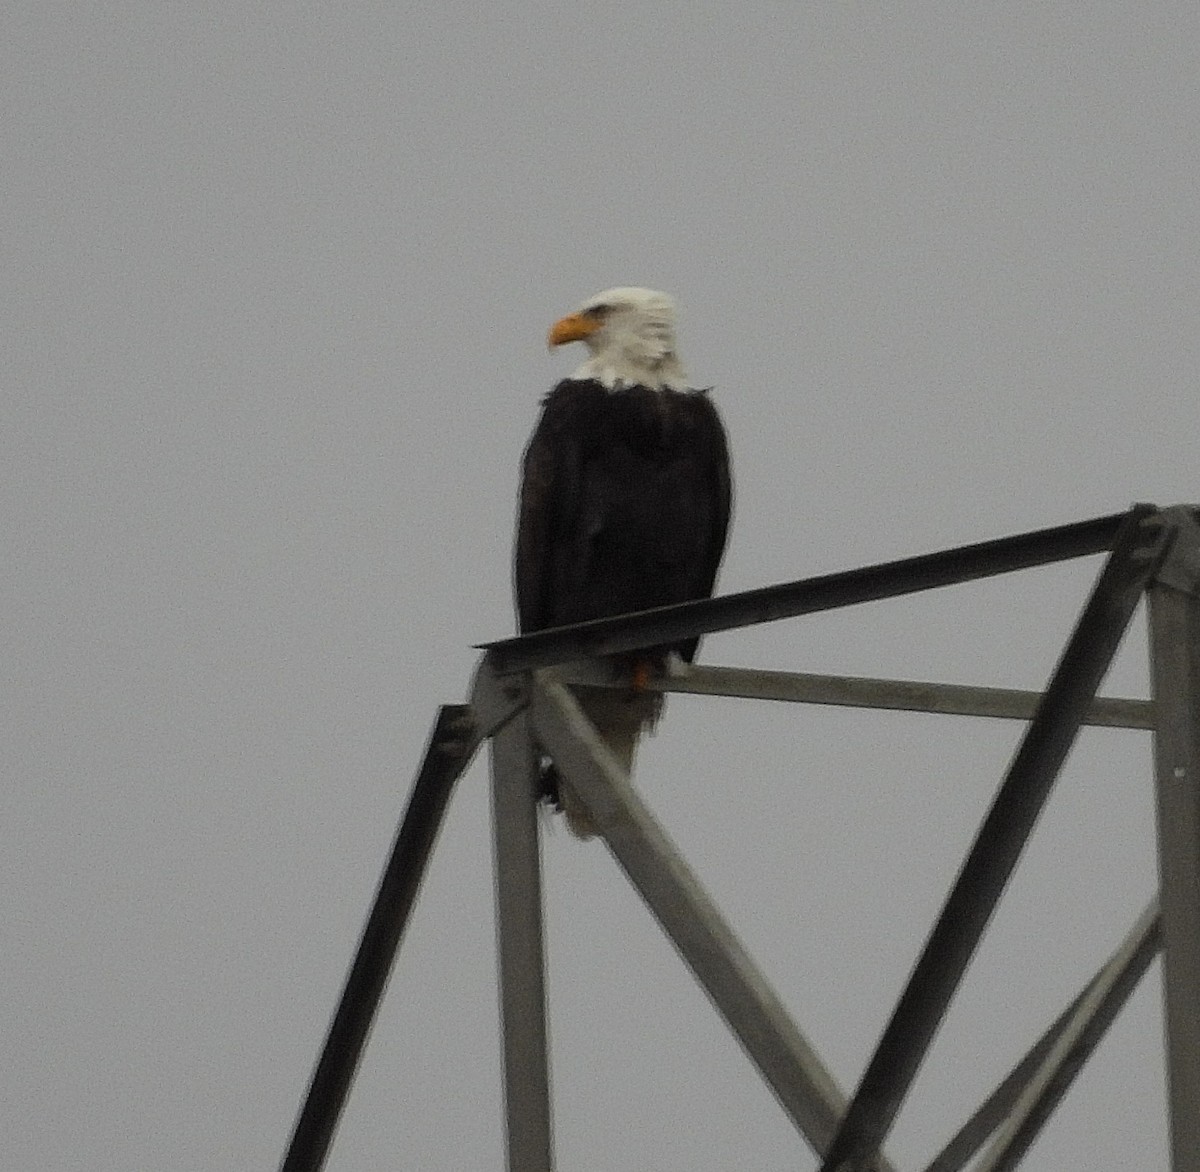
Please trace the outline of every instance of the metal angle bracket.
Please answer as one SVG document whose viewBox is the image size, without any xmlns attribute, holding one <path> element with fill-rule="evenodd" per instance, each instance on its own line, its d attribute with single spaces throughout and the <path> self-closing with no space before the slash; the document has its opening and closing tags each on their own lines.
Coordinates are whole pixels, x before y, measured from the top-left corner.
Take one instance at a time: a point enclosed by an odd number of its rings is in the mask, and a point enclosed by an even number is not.
<svg viewBox="0 0 1200 1172">
<path fill-rule="evenodd" d="M 1174 540 L 1156 574 L 1156 582 L 1191 595 L 1200 595 L 1200 507 L 1179 505 L 1163 509 L 1160 515 L 1163 524 L 1174 529 Z"/>
<path fill-rule="evenodd" d="M 471 684 L 469 703 L 474 724 L 473 734 L 477 744 L 495 735 L 514 717 L 529 706 L 530 698 L 529 673 L 511 673 L 502 675 L 496 672 L 489 655 L 485 654 L 480 660 Z"/>
</svg>

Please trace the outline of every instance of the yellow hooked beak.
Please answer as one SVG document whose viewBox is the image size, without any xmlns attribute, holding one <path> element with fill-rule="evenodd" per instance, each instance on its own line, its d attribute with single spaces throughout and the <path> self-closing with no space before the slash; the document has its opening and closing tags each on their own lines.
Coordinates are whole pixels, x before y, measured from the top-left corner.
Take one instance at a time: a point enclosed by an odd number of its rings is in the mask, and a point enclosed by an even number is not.
<svg viewBox="0 0 1200 1172">
<path fill-rule="evenodd" d="M 585 340 L 598 330 L 603 323 L 599 318 L 581 313 L 574 313 L 560 319 L 549 329 L 548 344 L 551 348 L 567 343 Z"/>
</svg>

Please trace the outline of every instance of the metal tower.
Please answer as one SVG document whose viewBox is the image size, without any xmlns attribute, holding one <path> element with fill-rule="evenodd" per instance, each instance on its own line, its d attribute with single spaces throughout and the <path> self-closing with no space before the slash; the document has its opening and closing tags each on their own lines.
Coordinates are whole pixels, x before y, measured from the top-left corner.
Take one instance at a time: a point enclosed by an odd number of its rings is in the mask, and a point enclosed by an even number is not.
<svg viewBox="0 0 1200 1172">
<path fill-rule="evenodd" d="M 977 1157 L 973 1172 L 1000 1172 L 1016 1166 L 1158 951 L 1162 950 L 1172 1172 L 1200 1172 L 1200 507 L 1139 505 L 1121 514 L 807 580 L 526 635 L 485 645 L 468 704 L 442 707 L 281 1169 L 285 1172 L 316 1172 L 323 1163 L 453 787 L 483 741 L 490 738 L 509 1172 L 549 1172 L 553 1165 L 545 1008 L 538 819 L 538 749 L 548 754 L 585 804 L 601 836 L 821 1162 L 821 1172 L 893 1172 L 882 1147 L 1079 729 L 1090 723 L 1153 731 L 1161 889 L 1114 953 L 925 1170 L 955 1172 Z M 597 656 L 952 584 L 1107 551 L 1108 557 L 1043 692 L 694 666 L 683 676 L 651 684 L 667 691 L 1014 718 L 1029 723 L 854 1095 L 847 1099 L 580 710 L 567 684 L 621 686 Z M 1152 700 L 1097 699 L 1096 692 L 1142 595 L 1148 596 Z"/>
</svg>

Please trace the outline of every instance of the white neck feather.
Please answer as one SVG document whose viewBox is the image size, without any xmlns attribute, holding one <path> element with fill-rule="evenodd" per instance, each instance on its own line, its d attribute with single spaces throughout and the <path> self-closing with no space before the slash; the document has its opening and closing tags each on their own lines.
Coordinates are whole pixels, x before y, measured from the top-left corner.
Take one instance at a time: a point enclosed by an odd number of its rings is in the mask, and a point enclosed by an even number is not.
<svg viewBox="0 0 1200 1172">
<path fill-rule="evenodd" d="M 664 355 L 653 363 L 633 360 L 628 355 L 606 351 L 591 356 L 574 371 L 571 377 L 577 380 L 595 380 L 610 389 L 626 386 L 642 385 L 655 390 L 666 389 L 683 390 L 688 388 L 686 373 L 674 352 Z"/>
</svg>

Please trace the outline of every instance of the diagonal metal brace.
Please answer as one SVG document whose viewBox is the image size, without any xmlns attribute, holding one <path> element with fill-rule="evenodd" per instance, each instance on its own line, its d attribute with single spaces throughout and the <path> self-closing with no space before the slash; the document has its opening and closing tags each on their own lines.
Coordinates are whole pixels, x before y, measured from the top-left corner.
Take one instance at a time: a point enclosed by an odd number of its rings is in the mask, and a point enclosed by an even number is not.
<svg viewBox="0 0 1200 1172">
<path fill-rule="evenodd" d="M 323 1166 L 413 907 L 455 782 L 464 773 L 484 739 L 494 735 L 528 704 L 528 689 L 522 677 L 514 675 L 498 681 L 485 658 L 477 668 L 470 705 L 446 705 L 441 708 L 346 981 L 281 1167 L 281 1172 L 316 1172 Z"/>
<path fill-rule="evenodd" d="M 1164 556 L 1171 535 L 1158 510 L 1145 506 L 1131 510 L 1050 680 L 1033 719 L 1017 751 L 857 1089 L 820 1172 L 846 1172 L 866 1165 L 889 1131 L 1001 895 L 1142 594 Z"/>
<path fill-rule="evenodd" d="M 1157 898 L 1146 908 L 1122 944 L 1085 993 L 1072 1018 L 1017 1101 L 1012 1112 L 980 1162 L 975 1167 L 975 1172 L 1010 1172 L 1025 1155 L 1049 1117 L 1140 980 L 1160 946 L 1160 918 Z"/>
<path fill-rule="evenodd" d="M 656 819 L 636 794 L 629 779 L 567 688 L 548 670 L 534 674 L 531 711 L 535 737 L 583 801 L 600 834 L 792 1120 L 819 1156 L 828 1148 L 846 1105 L 846 1097 L 752 960 Z M 880 1156 L 878 1167 L 885 1172 L 892 1167 Z"/>
<path fill-rule="evenodd" d="M 444 705 L 440 710 L 360 941 L 357 951 L 281 1165 L 281 1172 L 317 1172 L 323 1166 L 412 910 L 453 786 L 470 762 L 482 739 L 477 721 L 466 705 Z"/>
<path fill-rule="evenodd" d="M 1116 950 L 1033 1047 L 931 1163 L 925 1172 L 959 1172 L 999 1126 L 1004 1125 L 985 1162 L 974 1167 L 974 1172 L 996 1171 L 1016 1165 L 1140 980 L 1161 945 L 1158 899 L 1152 902 Z"/>
</svg>

